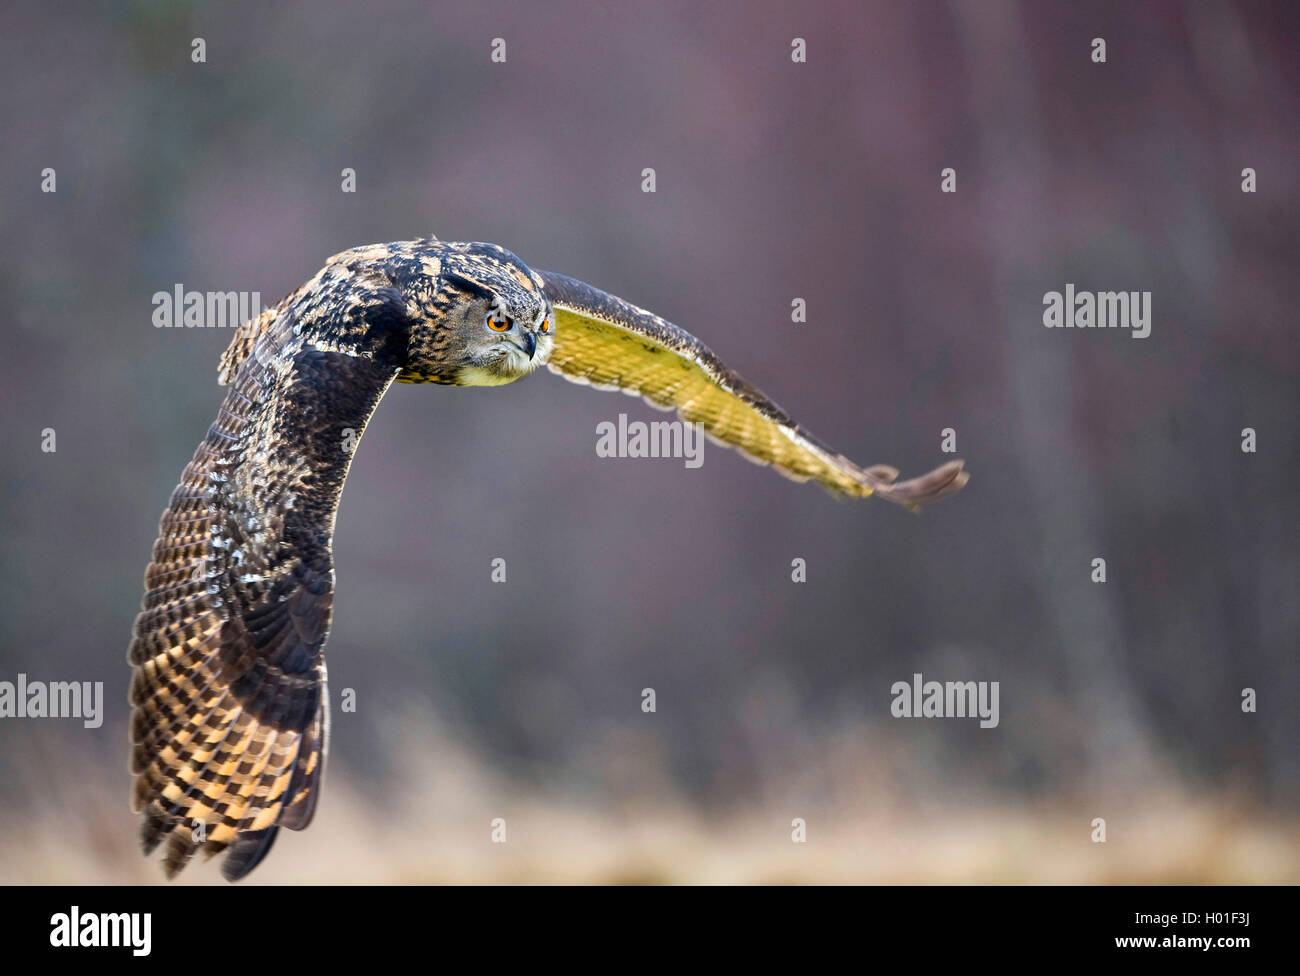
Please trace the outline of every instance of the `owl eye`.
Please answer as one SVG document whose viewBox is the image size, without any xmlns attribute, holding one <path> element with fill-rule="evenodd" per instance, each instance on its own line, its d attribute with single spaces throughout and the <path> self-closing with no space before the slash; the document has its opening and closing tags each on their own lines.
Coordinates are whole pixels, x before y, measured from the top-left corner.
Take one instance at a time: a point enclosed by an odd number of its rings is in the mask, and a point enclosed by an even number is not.
<svg viewBox="0 0 1300 976">
<path fill-rule="evenodd" d="M 495 332 L 505 332 L 509 330 L 513 324 L 511 319 L 496 309 L 485 316 L 485 323 L 489 329 Z"/>
<path fill-rule="evenodd" d="M 539 331 L 543 334 L 549 333 L 551 326 L 551 321 L 549 317 L 543 320 Z"/>
</svg>

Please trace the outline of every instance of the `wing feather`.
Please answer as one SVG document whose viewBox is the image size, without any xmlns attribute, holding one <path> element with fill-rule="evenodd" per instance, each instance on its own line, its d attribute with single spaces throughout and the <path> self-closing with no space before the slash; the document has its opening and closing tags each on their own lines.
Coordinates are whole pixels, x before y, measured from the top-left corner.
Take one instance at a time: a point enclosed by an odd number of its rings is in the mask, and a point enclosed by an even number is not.
<svg viewBox="0 0 1300 976">
<path fill-rule="evenodd" d="M 221 869 L 228 880 L 244 877 L 268 853 L 279 828 L 301 829 L 309 823 L 317 803 L 328 730 L 324 645 L 329 631 L 333 598 L 332 534 L 339 496 L 351 459 L 350 449 L 399 369 L 398 353 L 406 346 L 404 299 L 381 280 L 330 274 L 330 269 L 237 335 L 223 361 L 222 380 L 231 386 L 205 441 L 197 448 L 162 518 L 128 655 L 131 665 L 133 808 L 144 815 L 141 839 L 147 853 L 165 842 L 163 868 L 170 878 L 197 853 L 227 852 Z"/>
<path fill-rule="evenodd" d="M 657 409 L 675 410 L 684 421 L 701 424 L 712 440 L 734 449 L 753 462 L 766 465 L 797 481 L 814 480 L 838 495 L 865 497 L 875 494 L 914 509 L 958 491 L 969 479 L 960 460 L 951 461 L 920 477 L 898 483 L 896 470 L 884 464 L 862 469 L 812 436 L 767 396 L 727 368 L 707 346 L 681 328 L 653 314 L 573 278 L 545 271 L 539 273 L 557 314 L 557 329 L 548 368 L 570 381 L 638 396 Z"/>
</svg>

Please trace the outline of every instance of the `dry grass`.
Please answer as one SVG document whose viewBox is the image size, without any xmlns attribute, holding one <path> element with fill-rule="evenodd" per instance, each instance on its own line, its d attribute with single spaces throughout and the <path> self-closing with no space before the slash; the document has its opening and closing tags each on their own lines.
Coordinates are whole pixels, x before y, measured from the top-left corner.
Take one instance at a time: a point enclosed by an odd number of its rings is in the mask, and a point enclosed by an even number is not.
<svg viewBox="0 0 1300 976">
<path fill-rule="evenodd" d="M 427 727 L 417 736 L 402 718 L 402 734 L 424 768 L 411 771 L 405 791 L 368 792 L 336 763 L 327 774 L 325 798 L 309 830 L 282 833 L 272 854 L 247 883 L 374 884 L 463 883 L 1294 883 L 1300 879 L 1300 824 L 1272 819 L 1228 798 L 1193 799 L 1171 786 L 1143 790 L 1139 799 L 1020 805 L 973 801 L 956 808 L 884 800 L 876 788 L 847 790 L 816 803 L 800 802 L 797 790 L 771 789 L 757 807 L 710 815 L 684 803 L 660 780 L 634 800 L 614 805 L 516 787 Z M 37 797 L 29 810 L 0 804 L 0 824 L 9 840 L 0 861 L 0 884 L 127 884 L 161 882 L 157 857 L 146 861 L 136 849 L 136 820 L 125 807 L 126 777 L 120 769 L 62 758 L 62 764 L 35 763 L 26 783 L 10 784 L 4 795 Z M 176 884 L 223 884 L 215 862 L 190 866 Z M 1107 817 L 1108 843 L 1090 842 L 1092 816 Z M 507 819 L 508 843 L 490 842 L 490 822 L 495 816 Z M 791 843 L 791 816 L 806 817 L 808 843 Z"/>
</svg>

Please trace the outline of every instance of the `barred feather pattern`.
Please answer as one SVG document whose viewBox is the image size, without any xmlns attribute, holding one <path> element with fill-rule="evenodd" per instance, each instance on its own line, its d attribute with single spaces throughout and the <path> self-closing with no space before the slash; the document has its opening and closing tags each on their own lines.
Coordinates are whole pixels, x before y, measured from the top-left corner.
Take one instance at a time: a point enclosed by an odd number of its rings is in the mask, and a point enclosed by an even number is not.
<svg viewBox="0 0 1300 976">
<path fill-rule="evenodd" d="M 165 843 L 163 870 L 170 879 L 200 850 L 208 856 L 225 851 L 223 873 L 229 881 L 244 877 L 266 856 L 280 827 L 303 829 L 315 812 L 329 731 L 324 646 L 330 625 L 334 579 L 331 549 L 337 502 L 356 443 L 378 401 L 394 378 L 406 339 L 402 298 L 382 281 L 328 274 L 328 269 L 261 320 L 254 342 L 238 335 L 221 369 L 231 388 L 206 436 L 186 468 L 162 518 L 128 655 L 134 671 L 130 692 L 134 810 L 143 814 L 141 839 L 146 854 Z"/>
</svg>

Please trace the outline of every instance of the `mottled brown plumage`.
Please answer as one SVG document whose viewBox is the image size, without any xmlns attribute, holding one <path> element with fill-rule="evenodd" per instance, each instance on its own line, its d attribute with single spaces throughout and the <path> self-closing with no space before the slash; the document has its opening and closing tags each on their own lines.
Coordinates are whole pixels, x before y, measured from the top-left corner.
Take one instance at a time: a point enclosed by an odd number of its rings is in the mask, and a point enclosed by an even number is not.
<svg viewBox="0 0 1300 976">
<path fill-rule="evenodd" d="M 699 340 L 663 319 L 568 277 L 530 269 L 498 245 L 423 241 L 359 247 L 332 257 L 317 275 L 274 307 L 240 327 L 220 363 L 219 381 L 230 389 L 162 517 L 131 646 L 133 808 L 144 815 L 142 838 L 146 853 L 165 842 L 164 870 L 170 878 L 198 851 L 226 854 L 222 871 L 230 881 L 243 877 L 264 858 L 281 826 L 300 830 L 310 822 L 319 794 L 328 733 L 324 646 L 330 626 L 334 577 L 331 549 L 337 505 L 354 447 L 379 400 L 393 381 L 492 386 L 519 378 L 544 363 L 568 380 L 628 392 L 703 426 L 713 438 L 800 481 L 812 479 L 838 494 L 862 498 L 874 493 L 911 507 L 955 493 L 967 480 L 960 462 L 951 462 L 922 477 L 901 483 L 886 465 L 863 470 L 808 435 L 769 399 L 731 372 Z"/>
</svg>

